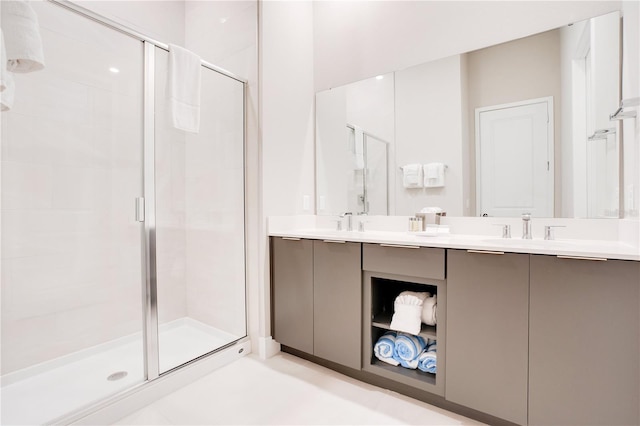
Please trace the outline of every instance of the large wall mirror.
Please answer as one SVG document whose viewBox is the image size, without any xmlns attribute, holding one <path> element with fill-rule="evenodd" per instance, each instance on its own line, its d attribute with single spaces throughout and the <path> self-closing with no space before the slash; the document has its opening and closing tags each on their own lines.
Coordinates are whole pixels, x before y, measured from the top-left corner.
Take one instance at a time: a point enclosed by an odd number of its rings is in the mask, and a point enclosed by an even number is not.
<svg viewBox="0 0 640 426">
<path fill-rule="evenodd" d="M 619 218 L 622 156 L 618 122 L 609 117 L 618 107 L 620 100 L 621 13 L 614 12 L 543 33 L 431 62 L 324 91 L 316 94 L 316 173 L 317 215 L 348 213 L 384 215 L 412 215 L 426 207 L 440 207 L 452 216 L 517 216 L 527 211 L 538 217 Z"/>
</svg>

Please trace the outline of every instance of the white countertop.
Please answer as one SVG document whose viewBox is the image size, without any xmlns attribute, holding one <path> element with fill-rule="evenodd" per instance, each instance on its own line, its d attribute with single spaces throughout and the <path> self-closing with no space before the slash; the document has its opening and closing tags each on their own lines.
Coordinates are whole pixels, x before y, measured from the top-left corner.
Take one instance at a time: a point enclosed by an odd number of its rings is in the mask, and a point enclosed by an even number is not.
<svg viewBox="0 0 640 426">
<path fill-rule="evenodd" d="M 422 236 L 412 232 L 368 231 L 363 232 L 349 231 L 337 231 L 328 229 L 310 228 L 302 228 L 287 230 L 274 230 L 269 232 L 269 236 L 369 243 L 418 246 L 426 247 L 505 252 L 552 255 L 593 258 L 640 261 L 640 250 L 636 247 L 616 241 L 603 240 L 565 239 L 547 240 L 539 239 L 525 240 L 517 238 L 505 239 L 490 236 L 480 235 L 446 234 L 435 236 Z"/>
</svg>

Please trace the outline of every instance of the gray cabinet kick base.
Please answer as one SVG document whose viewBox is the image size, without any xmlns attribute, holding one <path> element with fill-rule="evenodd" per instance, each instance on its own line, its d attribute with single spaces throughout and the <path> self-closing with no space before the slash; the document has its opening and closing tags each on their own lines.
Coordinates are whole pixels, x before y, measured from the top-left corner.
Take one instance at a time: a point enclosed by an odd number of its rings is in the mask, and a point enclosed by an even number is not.
<svg viewBox="0 0 640 426">
<path fill-rule="evenodd" d="M 284 352 L 309 361 L 330 369 L 344 375 L 368 384 L 404 395 L 451 412 L 458 414 L 489 425 L 502 426 L 514 426 L 515 424 L 446 400 L 442 397 L 432 393 L 423 391 L 414 387 L 362 370 L 357 370 L 346 367 L 284 345 L 280 348 Z"/>
</svg>

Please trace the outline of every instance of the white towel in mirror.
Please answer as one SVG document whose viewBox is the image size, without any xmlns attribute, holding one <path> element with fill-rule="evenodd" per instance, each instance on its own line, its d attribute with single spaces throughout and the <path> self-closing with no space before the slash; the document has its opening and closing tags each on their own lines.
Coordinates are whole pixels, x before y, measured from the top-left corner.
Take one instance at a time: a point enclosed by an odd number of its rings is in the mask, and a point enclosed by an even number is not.
<svg viewBox="0 0 640 426">
<path fill-rule="evenodd" d="M 28 3 L 23 0 L 10 0 L 6 1 L 2 1 L 2 11 L 0 21 L 0 25 L 3 31 L 7 58 L 7 70 L 16 73 L 26 73 L 41 70 L 44 66 L 44 56 L 37 15 Z"/>
<path fill-rule="evenodd" d="M 419 164 L 409 164 L 402 167 L 403 175 L 403 186 L 406 188 L 420 188 L 423 186 L 422 181 L 422 166 Z"/>
<path fill-rule="evenodd" d="M 443 187 L 445 184 L 445 168 L 446 166 L 442 163 L 429 163 L 424 165 L 424 186 L 428 188 L 439 187 Z"/>
</svg>

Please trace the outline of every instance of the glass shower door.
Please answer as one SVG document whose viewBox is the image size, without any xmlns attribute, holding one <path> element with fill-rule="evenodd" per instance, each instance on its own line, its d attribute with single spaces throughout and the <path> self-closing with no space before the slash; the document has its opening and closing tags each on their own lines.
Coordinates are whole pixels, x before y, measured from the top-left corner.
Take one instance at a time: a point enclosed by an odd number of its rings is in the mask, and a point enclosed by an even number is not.
<svg viewBox="0 0 640 426">
<path fill-rule="evenodd" d="M 142 382 L 145 378 L 142 336 L 142 225 L 135 220 L 135 199 L 142 195 L 142 139 L 143 50 L 141 42 L 49 2 L 30 2 L 39 19 L 46 68 L 37 72 L 15 75 L 15 101 L 11 110 L 2 112 L 1 163 L 2 225 L 1 336 L 2 424 L 43 424 Z"/>
<path fill-rule="evenodd" d="M 173 128 L 166 93 L 169 52 L 159 48 L 155 48 L 155 121 L 156 243 L 158 310 L 159 370 L 163 373 L 201 356 L 216 350 L 246 336 L 245 285 L 244 171 L 244 88 L 242 83 L 202 66 L 201 107 L 201 121 L 199 134 L 189 133 Z"/>
</svg>

